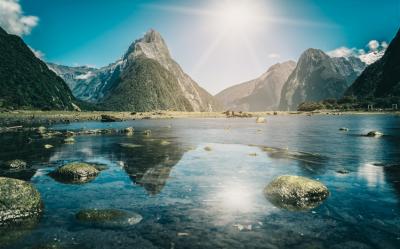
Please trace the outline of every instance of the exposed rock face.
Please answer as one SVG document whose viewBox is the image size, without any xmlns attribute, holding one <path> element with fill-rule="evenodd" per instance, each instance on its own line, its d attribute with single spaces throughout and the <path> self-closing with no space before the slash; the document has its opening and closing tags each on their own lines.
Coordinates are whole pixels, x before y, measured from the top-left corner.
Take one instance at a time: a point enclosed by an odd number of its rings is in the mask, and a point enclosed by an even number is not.
<svg viewBox="0 0 400 249">
<path fill-rule="evenodd" d="M 85 101 L 92 102 L 96 103 L 105 96 L 113 82 L 115 80 L 120 76 L 121 68 L 124 60 L 118 60 L 118 61 L 107 66 L 100 68 L 101 69 L 86 67 L 70 67 L 56 64 L 52 63 L 48 63 L 48 67 L 55 72 L 64 79 L 72 91 L 75 97 Z"/>
<path fill-rule="evenodd" d="M 319 101 L 332 98 L 341 98 L 348 87 L 349 87 L 365 65 L 359 59 L 354 57 L 346 58 L 331 58 L 322 51 L 317 49 L 307 49 L 301 56 L 296 67 L 286 82 L 282 89 L 279 109 L 284 110 L 296 110 L 299 104 L 306 101 Z"/>
<path fill-rule="evenodd" d="M 46 109 L 73 110 L 72 103 L 74 99 L 70 90 L 63 80 L 47 67 L 45 63 L 38 59 L 20 37 L 8 34 L 0 27 L 0 107 L 13 108 Z"/>
<path fill-rule="evenodd" d="M 328 197 L 329 193 L 328 188 L 324 185 L 318 181 L 299 176 L 279 176 L 266 186 L 264 193 L 268 199 L 275 205 L 279 207 L 291 210 L 305 210 L 317 207 L 324 200 Z"/>
<path fill-rule="evenodd" d="M 356 80 L 346 92 L 345 95 L 352 95 L 357 97 L 357 99 L 374 98 L 400 97 L 400 29 L 395 37 L 389 45 L 383 57 L 366 68 L 365 70 Z"/>
<path fill-rule="evenodd" d="M 278 109 L 282 88 L 289 76 L 295 68 L 296 64 L 294 61 L 288 61 L 283 63 L 279 63 L 272 66 L 262 75 L 258 78 L 226 89 L 216 95 L 216 98 L 223 103 L 226 109 L 237 111 L 241 110 L 244 111 L 262 111 Z"/>
<path fill-rule="evenodd" d="M 147 111 L 157 109 L 187 111 L 215 111 L 222 110 L 221 106 L 216 100 L 185 73 L 182 69 L 172 58 L 165 42 L 159 33 L 155 30 L 151 30 L 146 33 L 144 37 L 135 41 L 129 48 L 122 59 L 106 67 L 100 69 L 82 68 L 63 70 L 64 67 L 51 64 L 50 67 L 62 77 L 66 77 L 68 82 L 76 97 L 93 102 L 103 103 L 106 108 L 115 110 L 134 111 Z M 72 72 L 72 75 L 65 72 Z"/>
<path fill-rule="evenodd" d="M 41 198 L 39 193 L 31 184 L 24 181 L 10 178 L 0 177 L 0 225 L 4 223 L 13 222 L 23 219 L 39 215 L 42 210 L 42 203 Z"/>
</svg>

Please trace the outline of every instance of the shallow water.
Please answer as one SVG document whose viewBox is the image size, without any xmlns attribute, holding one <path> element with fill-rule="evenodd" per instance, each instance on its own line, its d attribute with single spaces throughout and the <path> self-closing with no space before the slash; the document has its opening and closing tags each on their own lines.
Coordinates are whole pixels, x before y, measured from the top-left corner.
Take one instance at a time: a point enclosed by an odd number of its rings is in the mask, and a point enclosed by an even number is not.
<svg viewBox="0 0 400 249">
<path fill-rule="evenodd" d="M 95 122 L 87 122 L 52 126 L 51 129 L 68 130 L 135 127 L 134 136 L 118 135 L 104 135 L 76 136 L 76 144 L 64 144 L 58 139 L 35 139 L 29 144 L 26 139 L 33 134 L 0 134 L 0 160 L 23 159 L 29 162 L 31 169 L 17 172 L 1 171 L 1 175 L 16 177 L 31 181 L 41 193 L 45 206 L 43 215 L 37 224 L 23 228 L 15 228 L 4 233 L 0 232 L 0 248 L 33 248 L 46 245 L 53 245 L 63 248 L 383 248 L 400 248 L 400 116 L 269 116 L 267 124 L 256 124 L 254 119 L 195 119 L 143 120 L 108 124 Z M 285 174 L 306 176 L 323 182 L 330 190 L 329 198 L 314 209 L 297 212 L 280 209 L 269 202 L 263 195 L 263 189 L 274 177 Z M 75 213 L 84 208 L 115 208 L 139 214 L 144 218 L 138 224 L 120 227 L 99 227 L 77 222 L 74 217 Z M 76 185 L 59 183 L 47 175 L 55 168 L 70 161 L 82 161 L 106 164 L 109 168 L 89 183 Z M 372 130 L 380 130 L 386 135 L 379 138 L 360 136 Z M 132 143 L 144 146 L 133 148 L 122 148 L 118 143 Z M 147 129 L 153 130 L 151 136 L 144 136 L 141 132 Z M 42 147 L 47 143 L 55 145 L 53 149 L 47 150 Z M 349 174 L 337 174 L 338 169 L 347 169 Z M 349 132 L 338 131 L 339 127 L 349 127 Z M 211 147 L 211 151 L 205 151 L 206 146 Z"/>
</svg>

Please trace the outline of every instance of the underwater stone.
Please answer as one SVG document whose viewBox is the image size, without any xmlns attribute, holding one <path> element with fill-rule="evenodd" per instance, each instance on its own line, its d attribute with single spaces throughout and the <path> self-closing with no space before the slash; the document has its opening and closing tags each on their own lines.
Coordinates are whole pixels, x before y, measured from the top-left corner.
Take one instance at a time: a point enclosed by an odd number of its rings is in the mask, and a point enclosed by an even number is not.
<svg viewBox="0 0 400 249">
<path fill-rule="evenodd" d="M 136 213 L 127 212 L 122 210 L 114 209 L 85 209 L 78 212 L 75 217 L 78 221 L 89 224 L 94 225 L 106 227 L 118 227 L 125 226 L 134 225 L 138 223 L 143 219 L 142 216 Z"/>
<path fill-rule="evenodd" d="M 310 179 L 305 177 L 284 175 L 276 178 L 264 188 L 264 193 L 267 199 L 273 204 L 278 207 L 294 211 L 311 209 L 316 207 L 321 204 L 323 200 L 327 198 L 329 194 L 328 188 L 324 185 L 318 181 Z"/>
<path fill-rule="evenodd" d="M 73 137 L 69 137 L 69 138 L 64 139 L 64 143 L 68 144 L 72 144 L 75 143 L 75 139 Z"/>
<path fill-rule="evenodd" d="M 257 123 L 265 123 L 266 121 L 266 119 L 262 117 L 257 117 L 256 122 Z"/>
</svg>

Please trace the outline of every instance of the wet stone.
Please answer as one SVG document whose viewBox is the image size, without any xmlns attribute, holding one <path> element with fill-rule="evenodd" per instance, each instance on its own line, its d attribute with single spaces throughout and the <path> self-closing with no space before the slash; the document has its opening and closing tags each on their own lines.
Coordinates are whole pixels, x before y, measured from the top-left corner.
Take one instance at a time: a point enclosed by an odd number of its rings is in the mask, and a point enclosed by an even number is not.
<svg viewBox="0 0 400 249">
<path fill-rule="evenodd" d="M 304 177 L 298 176 L 292 176 L 286 175 L 284 176 L 280 176 L 276 178 L 265 187 L 264 192 L 265 196 L 271 203 L 280 208 L 287 209 L 293 211 L 297 211 L 306 210 L 314 208 L 318 206 L 329 196 L 329 192 L 327 187 L 321 183 L 321 182 Z"/>
<path fill-rule="evenodd" d="M 5 223 L 11 222 L 15 222 L 19 220 L 39 215 L 42 210 L 42 204 L 41 197 L 39 193 L 33 185 L 27 182 L 20 180 L 9 178 L 4 177 L 0 177 L 0 226 Z"/>
<path fill-rule="evenodd" d="M 87 164 L 89 163 L 73 162 L 75 163 L 70 163 L 63 166 L 50 173 L 51 174 L 49 175 L 58 181 L 65 183 L 86 183 L 92 180 L 99 174 L 99 170 L 97 169 L 95 165 Z"/>
</svg>

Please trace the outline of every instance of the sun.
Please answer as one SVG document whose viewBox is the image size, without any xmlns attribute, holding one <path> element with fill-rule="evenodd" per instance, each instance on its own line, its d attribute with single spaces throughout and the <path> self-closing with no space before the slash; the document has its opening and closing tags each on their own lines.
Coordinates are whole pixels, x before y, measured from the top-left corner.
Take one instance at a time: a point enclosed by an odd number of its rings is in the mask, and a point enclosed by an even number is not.
<svg viewBox="0 0 400 249">
<path fill-rule="evenodd" d="M 214 20 L 212 20 L 217 28 L 231 33 L 244 31 L 249 32 L 252 30 L 254 30 L 261 20 L 263 15 L 263 10 L 260 6 L 256 0 L 233 0 L 229 1 L 222 1 L 218 3 L 212 7 L 214 15 Z"/>
</svg>

